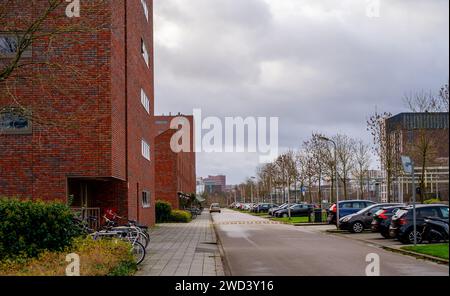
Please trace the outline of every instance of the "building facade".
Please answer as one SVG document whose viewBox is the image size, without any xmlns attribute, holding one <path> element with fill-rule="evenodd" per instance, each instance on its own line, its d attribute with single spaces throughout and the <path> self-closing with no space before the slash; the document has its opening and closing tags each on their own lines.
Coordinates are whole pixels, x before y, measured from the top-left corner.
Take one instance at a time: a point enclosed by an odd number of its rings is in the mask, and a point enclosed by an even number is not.
<svg viewBox="0 0 450 296">
<path fill-rule="evenodd" d="M 206 178 L 203 179 L 204 185 L 205 183 L 205 188 L 206 192 L 211 193 L 220 193 L 225 192 L 226 186 L 226 175 L 222 175 L 212 176 L 211 175 Z"/>
<path fill-rule="evenodd" d="M 116 0 L 112 1 L 81 1 L 80 17 L 74 18 L 65 17 L 67 3 L 55 10 L 43 26 L 42 31 L 53 32 L 62 27 L 71 28 L 80 25 L 84 30 L 70 32 L 70 36 L 55 34 L 51 44 L 47 38 L 35 39 L 23 60 L 35 65 L 18 71 L 5 82 L 0 83 L 0 196 L 65 201 L 75 208 L 90 209 L 99 216 L 107 209 L 114 209 L 121 215 L 148 225 L 154 224 L 154 149 L 153 130 L 154 112 L 153 51 L 153 0 Z M 28 5 L 19 0 L 7 8 L 5 32 L 12 29 L 26 29 L 25 20 L 34 18 L 47 8 L 48 1 L 42 0 L 34 1 Z M 0 53 L 0 67 L 8 65 L 15 53 L 4 49 Z M 0 33 L 0 44 L 18 40 L 7 33 Z M 17 96 L 27 112 L 18 112 Z M 54 70 L 48 65 L 60 64 Z"/>
<path fill-rule="evenodd" d="M 416 191 L 419 186 L 423 175 L 425 188 L 424 199 L 437 198 L 444 201 L 448 201 L 449 197 L 449 113 L 401 113 L 390 118 L 385 121 L 386 138 L 390 138 L 393 152 L 393 179 L 391 191 L 393 200 L 401 202 L 411 202 L 413 189 L 411 176 L 404 174 L 401 165 L 401 156 L 409 156 L 415 164 L 415 173 Z M 387 182 L 383 182 L 381 188 L 382 201 L 387 201 Z M 422 174 L 424 159 L 425 172 Z"/>
<path fill-rule="evenodd" d="M 196 155 L 194 151 L 194 120 L 193 116 L 179 115 L 175 116 L 155 116 L 155 161 L 155 182 L 156 200 L 162 200 L 170 202 L 173 208 L 178 209 L 182 206 L 179 199 L 196 193 L 197 186 L 196 171 Z M 178 143 L 182 144 L 181 141 L 187 141 L 188 150 L 174 151 L 171 146 L 171 141 L 177 133 L 183 133 L 184 138 Z M 185 124 L 187 134 L 183 131 L 178 123 Z M 177 125 L 171 127 L 171 123 Z"/>
</svg>

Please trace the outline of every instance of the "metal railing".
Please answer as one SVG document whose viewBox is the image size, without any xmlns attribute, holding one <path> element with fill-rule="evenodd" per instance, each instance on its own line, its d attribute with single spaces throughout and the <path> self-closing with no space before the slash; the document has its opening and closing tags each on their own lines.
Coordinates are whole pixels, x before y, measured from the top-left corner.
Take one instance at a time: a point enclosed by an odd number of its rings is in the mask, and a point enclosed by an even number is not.
<svg viewBox="0 0 450 296">
<path fill-rule="evenodd" d="M 76 215 L 76 216 L 85 221 L 88 223 L 90 228 L 95 230 L 99 229 L 100 225 L 100 217 L 101 209 L 99 208 L 89 208 L 73 207 L 72 210 Z M 96 219 L 87 219 L 91 217 L 96 217 Z"/>
</svg>

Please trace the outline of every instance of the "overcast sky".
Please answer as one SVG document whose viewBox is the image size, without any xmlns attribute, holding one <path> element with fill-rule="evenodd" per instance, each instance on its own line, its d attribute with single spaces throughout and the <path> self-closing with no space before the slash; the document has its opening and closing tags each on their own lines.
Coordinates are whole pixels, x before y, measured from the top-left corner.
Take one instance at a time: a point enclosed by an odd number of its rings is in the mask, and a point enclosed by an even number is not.
<svg viewBox="0 0 450 296">
<path fill-rule="evenodd" d="M 340 132 L 371 142 L 365 124 L 366 119 L 376 108 L 394 113 L 404 111 L 403 95 L 412 91 L 435 90 L 448 81 L 449 49 L 449 0 L 380 0 L 379 17 L 368 17 L 376 14 L 376 7 L 367 13 L 367 5 L 377 0 L 155 0 L 155 98 L 157 114 L 172 112 L 192 113 L 193 108 L 201 108 L 204 116 L 256 116 L 279 117 L 280 123 L 279 141 L 281 151 L 290 147 L 295 148 L 315 130 L 330 135 Z M 254 174 L 258 161 L 257 154 L 241 153 L 200 153 L 197 158 L 197 175 L 202 176 L 210 174 L 227 174 L 229 183 L 237 183 Z"/>
</svg>

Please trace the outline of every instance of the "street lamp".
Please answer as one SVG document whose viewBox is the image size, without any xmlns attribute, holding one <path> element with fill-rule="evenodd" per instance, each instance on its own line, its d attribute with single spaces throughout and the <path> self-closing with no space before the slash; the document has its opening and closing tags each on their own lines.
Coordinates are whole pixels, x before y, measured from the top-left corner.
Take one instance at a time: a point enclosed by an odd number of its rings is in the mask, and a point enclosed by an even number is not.
<svg viewBox="0 0 450 296">
<path fill-rule="evenodd" d="M 338 179 L 337 160 L 337 145 L 335 141 L 329 138 L 322 136 L 318 138 L 323 141 L 330 142 L 334 145 L 334 156 L 335 168 L 336 188 L 336 211 L 337 218 L 336 216 L 337 229 L 341 228 L 340 227 L 339 216 L 339 183 Z"/>
<path fill-rule="evenodd" d="M 253 190 L 253 181 L 251 181 L 251 201 L 252 205 L 254 203 Z M 252 180 L 254 180 L 257 178 L 253 176 L 249 178 Z"/>
</svg>

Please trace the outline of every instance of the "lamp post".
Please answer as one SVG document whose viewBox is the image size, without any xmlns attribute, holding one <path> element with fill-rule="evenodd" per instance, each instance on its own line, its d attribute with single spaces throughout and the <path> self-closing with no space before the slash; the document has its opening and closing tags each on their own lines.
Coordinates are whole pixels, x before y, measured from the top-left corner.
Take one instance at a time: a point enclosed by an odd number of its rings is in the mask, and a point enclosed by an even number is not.
<svg viewBox="0 0 450 296">
<path fill-rule="evenodd" d="M 251 182 L 251 201 L 252 205 L 254 203 L 253 188 L 253 180 L 254 180 L 257 178 L 253 176 L 251 178 L 250 176 Z"/>
<path fill-rule="evenodd" d="M 336 189 L 336 212 L 337 218 L 336 216 L 337 229 L 341 228 L 340 227 L 339 216 L 340 209 L 339 211 L 339 182 L 338 178 L 337 161 L 337 145 L 335 141 L 329 138 L 322 136 L 319 139 L 323 141 L 330 142 L 334 145 L 334 157 L 335 169 Z"/>
</svg>

